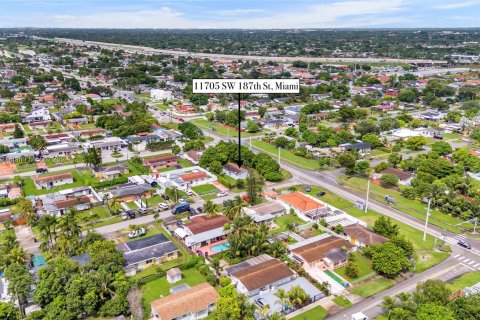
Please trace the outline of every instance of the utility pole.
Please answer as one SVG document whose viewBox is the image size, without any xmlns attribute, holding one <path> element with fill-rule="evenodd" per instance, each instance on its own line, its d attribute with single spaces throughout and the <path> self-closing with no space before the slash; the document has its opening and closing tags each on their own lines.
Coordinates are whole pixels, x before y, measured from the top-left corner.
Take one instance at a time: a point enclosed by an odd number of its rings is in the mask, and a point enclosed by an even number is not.
<svg viewBox="0 0 480 320">
<path fill-rule="evenodd" d="M 423 241 L 426 241 L 427 231 L 428 224 L 428 220 L 430 213 L 431 202 L 431 198 L 429 198 L 427 210 L 427 213 L 425 223 L 424 230 Z"/>
<path fill-rule="evenodd" d="M 278 147 L 278 162 L 280 165 L 281 161 L 281 149 L 282 148 Z"/>
<path fill-rule="evenodd" d="M 367 188 L 366 201 L 364 211 L 364 213 L 367 213 L 368 211 L 369 196 L 370 186 L 370 179 L 368 176 L 367 181 Z"/>
</svg>

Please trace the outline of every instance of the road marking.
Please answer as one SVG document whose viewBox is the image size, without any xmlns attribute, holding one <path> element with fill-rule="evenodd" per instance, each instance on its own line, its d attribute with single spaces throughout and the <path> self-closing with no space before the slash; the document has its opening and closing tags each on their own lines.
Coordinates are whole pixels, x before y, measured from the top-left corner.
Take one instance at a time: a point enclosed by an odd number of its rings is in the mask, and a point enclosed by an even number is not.
<svg viewBox="0 0 480 320">
<path fill-rule="evenodd" d="M 456 258 L 461 255 L 459 254 L 457 254 L 452 257 Z"/>
<path fill-rule="evenodd" d="M 480 263 L 478 263 L 473 266 L 475 268 L 480 265 Z"/>
<path fill-rule="evenodd" d="M 471 261 L 471 262 L 467 264 L 472 265 L 474 262 L 475 264 L 475 261 Z"/>
<path fill-rule="evenodd" d="M 462 262 L 465 263 L 466 263 L 472 259 L 467 259 Z"/>
<path fill-rule="evenodd" d="M 466 258 L 464 256 L 460 256 L 462 257 L 458 258 L 459 261 L 461 261 Z"/>
<path fill-rule="evenodd" d="M 461 264 L 471 270 L 475 271 L 475 269 L 463 263 Z"/>
</svg>

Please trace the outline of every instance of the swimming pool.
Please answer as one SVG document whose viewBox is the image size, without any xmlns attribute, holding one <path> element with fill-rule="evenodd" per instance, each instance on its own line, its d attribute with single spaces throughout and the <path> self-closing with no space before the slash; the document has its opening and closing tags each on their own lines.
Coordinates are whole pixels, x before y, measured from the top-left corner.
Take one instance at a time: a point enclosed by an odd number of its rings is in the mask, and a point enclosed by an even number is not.
<svg viewBox="0 0 480 320">
<path fill-rule="evenodd" d="M 229 247 L 229 242 L 225 242 L 223 243 L 217 244 L 213 246 L 210 247 L 210 250 L 216 253 L 218 253 L 227 250 Z"/>
</svg>

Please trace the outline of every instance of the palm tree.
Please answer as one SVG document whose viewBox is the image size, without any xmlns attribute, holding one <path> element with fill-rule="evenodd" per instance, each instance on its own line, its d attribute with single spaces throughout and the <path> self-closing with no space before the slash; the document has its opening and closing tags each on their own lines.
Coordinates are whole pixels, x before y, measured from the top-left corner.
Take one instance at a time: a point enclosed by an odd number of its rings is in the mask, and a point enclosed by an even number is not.
<svg viewBox="0 0 480 320">
<path fill-rule="evenodd" d="M 229 219 L 233 220 L 233 219 L 242 215 L 243 207 L 247 206 L 247 204 L 240 196 L 236 196 L 234 199 L 229 201 L 225 210 L 225 214 Z"/>
<path fill-rule="evenodd" d="M 288 297 L 290 304 L 296 308 L 300 307 L 307 302 L 309 298 L 305 290 L 298 285 L 296 285 L 291 288 L 288 292 Z"/>
<path fill-rule="evenodd" d="M 281 304 L 282 312 L 283 314 L 285 311 L 285 310 L 291 307 L 290 301 L 287 293 L 284 288 L 279 288 L 274 294 L 278 299 L 276 302 L 276 303 Z"/>
<path fill-rule="evenodd" d="M 386 296 L 383 300 L 381 304 L 382 309 L 383 309 L 388 313 L 397 306 L 396 299 L 388 296 Z"/>
<path fill-rule="evenodd" d="M 219 213 L 218 209 L 218 205 L 214 203 L 210 200 L 208 200 L 204 205 L 204 210 L 205 212 L 208 217 L 213 217 L 218 215 Z"/>
<path fill-rule="evenodd" d="M 220 276 L 220 272 L 224 269 L 223 268 L 220 263 L 220 258 L 218 257 L 213 257 L 210 262 L 210 266 L 214 271 L 217 277 L 217 280 Z"/>
<path fill-rule="evenodd" d="M 119 204 L 118 197 L 117 199 L 114 195 L 108 202 L 108 207 L 111 214 L 112 212 L 112 211 L 116 214 L 118 210 Z"/>
<path fill-rule="evenodd" d="M 277 312 L 276 312 L 272 314 L 267 317 L 266 319 L 271 320 L 285 320 L 286 318 Z"/>
<path fill-rule="evenodd" d="M 43 245 L 43 250 L 49 251 L 52 248 L 57 237 L 56 229 L 57 225 L 57 220 L 54 216 L 48 215 L 44 215 L 37 221 L 37 226 L 40 232 L 40 236 L 43 241 L 42 245 Z"/>
</svg>

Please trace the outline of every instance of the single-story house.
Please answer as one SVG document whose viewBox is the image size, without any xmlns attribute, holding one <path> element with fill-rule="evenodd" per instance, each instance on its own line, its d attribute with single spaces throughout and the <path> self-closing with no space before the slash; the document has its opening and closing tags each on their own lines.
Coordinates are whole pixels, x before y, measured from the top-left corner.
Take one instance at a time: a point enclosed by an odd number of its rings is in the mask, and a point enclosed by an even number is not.
<svg viewBox="0 0 480 320">
<path fill-rule="evenodd" d="M 228 163 L 224 165 L 223 166 L 223 173 L 232 178 L 236 180 L 241 179 L 246 179 L 248 176 L 248 171 L 244 166 L 240 167 L 235 163 Z"/>
<path fill-rule="evenodd" d="M 193 250 L 199 249 L 201 247 L 223 239 L 226 237 L 226 232 L 224 229 L 224 224 L 231 222 L 226 216 L 220 215 L 213 217 L 209 217 L 202 215 L 196 216 L 190 219 L 190 223 L 183 226 L 183 228 L 178 228 L 174 231 L 177 236 L 184 240 L 185 245 Z"/>
<path fill-rule="evenodd" d="M 178 256 L 179 248 L 163 234 L 158 234 L 152 236 L 117 244 L 117 248 L 121 251 L 126 261 L 124 268 L 128 276 L 133 275 L 142 270 L 154 265 L 159 265 L 163 263 L 177 258 Z"/>
<path fill-rule="evenodd" d="M 61 144 L 58 144 L 47 146 L 44 152 L 44 156 L 48 158 L 63 157 L 69 157 L 80 152 L 80 148 L 78 144 L 76 143 L 65 143 Z"/>
<path fill-rule="evenodd" d="M 253 206 L 244 208 L 245 213 L 253 219 L 256 223 L 265 222 L 272 222 L 275 217 L 280 216 L 286 213 L 286 208 L 277 201 L 268 201 L 270 202 L 263 203 Z"/>
<path fill-rule="evenodd" d="M 349 257 L 349 251 L 353 246 L 350 242 L 342 238 L 333 236 L 329 236 L 310 243 L 307 240 L 306 245 L 296 244 L 295 248 L 291 250 L 291 255 L 294 261 L 301 263 L 307 271 L 310 269 L 318 269 L 323 270 L 330 269 L 332 270 L 346 265 Z"/>
<path fill-rule="evenodd" d="M 82 186 L 84 187 L 79 187 L 39 196 L 36 200 L 37 213 L 41 214 L 47 214 L 58 217 L 66 213 L 70 208 L 74 208 L 78 211 L 87 210 L 91 208 L 102 204 L 103 201 L 93 188 L 89 186 Z"/>
<path fill-rule="evenodd" d="M 198 285 L 177 293 L 150 302 L 152 318 L 160 320 L 192 320 L 201 319 L 207 317 L 210 313 L 214 311 L 217 299 L 220 297 L 214 287 L 207 283 L 203 283 Z"/>
<path fill-rule="evenodd" d="M 347 237 L 348 240 L 354 245 L 359 247 L 363 247 L 368 246 L 374 244 L 382 244 L 388 241 L 389 239 L 377 233 L 358 223 L 350 225 L 344 227 L 343 232 Z"/>
<path fill-rule="evenodd" d="M 45 135 L 43 136 L 47 145 L 56 145 L 64 143 L 67 143 L 71 141 L 71 137 L 66 133 L 58 133 L 56 134 L 51 134 Z"/>
<path fill-rule="evenodd" d="M 203 153 L 204 152 L 193 150 L 189 150 L 191 151 L 188 151 L 183 154 L 183 158 L 191 162 L 195 165 L 199 165 L 198 164 Z"/>
<path fill-rule="evenodd" d="M 73 175 L 69 172 L 66 173 L 56 174 L 45 176 L 38 177 L 33 179 L 36 188 L 39 189 L 50 189 L 62 185 L 73 183 L 74 181 Z"/>
<path fill-rule="evenodd" d="M 144 160 L 144 165 L 152 170 L 158 170 L 163 169 L 167 167 L 171 167 L 177 165 L 177 156 L 173 155 L 169 156 L 163 156 L 145 159 Z"/>
<path fill-rule="evenodd" d="M 4 133 L 5 132 L 10 133 L 14 131 L 16 127 L 16 124 L 14 123 L 9 123 L 5 124 L 0 124 L 0 132 Z"/>
<path fill-rule="evenodd" d="M 230 277 L 238 292 L 250 296 L 254 296 L 263 292 L 268 292 L 277 287 L 293 280 L 295 273 L 282 261 L 264 254 L 258 257 L 253 258 L 241 263 L 225 269 L 226 273 Z"/>
<path fill-rule="evenodd" d="M 309 221 L 316 220 L 328 216 L 330 213 L 330 209 L 322 203 L 317 200 L 302 193 L 298 192 L 291 193 L 279 196 L 277 199 L 281 203 L 289 210 L 293 208 L 302 220 Z"/>
<path fill-rule="evenodd" d="M 148 184 L 139 184 L 141 185 L 133 184 L 125 184 L 113 188 L 109 190 L 110 197 L 116 197 L 120 201 L 128 202 L 137 200 L 138 198 L 145 197 L 150 197 L 151 195 L 150 190 L 153 188 Z"/>
<path fill-rule="evenodd" d="M 381 175 L 388 174 L 392 174 L 398 177 L 399 181 L 400 184 L 408 186 L 412 183 L 411 182 L 415 175 L 413 173 L 404 171 L 400 169 L 394 168 L 388 167 L 390 168 L 387 168 L 381 172 Z"/>
<path fill-rule="evenodd" d="M 97 179 L 104 180 L 109 180 L 120 177 L 121 176 L 129 173 L 129 170 L 127 166 L 123 164 L 119 164 L 117 165 L 99 167 L 93 170 L 94 175 Z"/>
</svg>

